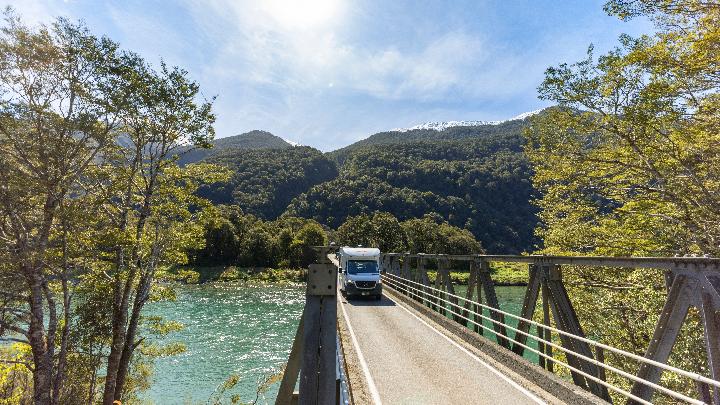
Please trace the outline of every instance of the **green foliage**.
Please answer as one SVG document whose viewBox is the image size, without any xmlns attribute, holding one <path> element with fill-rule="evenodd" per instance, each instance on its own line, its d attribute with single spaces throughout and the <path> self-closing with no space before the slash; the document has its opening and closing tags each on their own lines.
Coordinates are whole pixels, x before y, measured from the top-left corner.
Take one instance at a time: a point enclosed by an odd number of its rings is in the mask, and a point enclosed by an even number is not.
<svg viewBox="0 0 720 405">
<path fill-rule="evenodd" d="M 329 240 L 327 231 L 316 221 L 292 217 L 283 217 L 274 221 L 264 221 L 248 214 L 244 214 L 236 207 L 219 206 L 216 215 L 205 223 L 205 241 L 201 249 L 191 249 L 188 253 L 193 269 L 201 272 L 197 274 L 189 274 L 187 270 L 174 269 L 169 278 L 174 280 L 197 279 L 204 281 L 217 279 L 225 281 L 254 279 L 252 275 L 240 269 L 245 268 L 305 268 L 316 259 L 316 253 L 311 247 L 328 245 Z M 469 231 L 452 226 L 437 216 L 431 216 L 400 222 L 392 214 L 379 212 L 371 216 L 363 215 L 351 217 L 334 232 L 332 241 L 341 246 L 365 246 L 380 247 L 381 251 L 463 254 L 482 253 L 484 249 Z M 272 280 L 274 273 L 262 272 Z"/>
<path fill-rule="evenodd" d="M 202 247 L 202 230 L 213 207 L 195 194 L 200 183 L 226 181 L 229 173 L 220 166 L 197 164 L 179 168 L 172 157 L 174 149 L 207 146 L 214 135 L 212 103 L 200 98 L 199 85 L 188 78 L 187 71 L 161 63 L 156 70 L 135 53 L 121 50 L 116 42 L 92 35 L 84 25 L 59 18 L 50 26 L 25 27 L 9 10 L 0 31 L 0 94 L 0 225 L 0 297 L 5 305 L 0 314 L 0 332 L 5 338 L 11 332 L 30 347 L 34 403 L 96 403 L 99 388 L 104 388 L 105 403 L 118 398 L 133 402 L 137 391 L 148 388 L 153 356 L 177 353 L 181 346 L 157 347 L 150 340 L 161 333 L 158 322 L 148 325 L 141 309 L 148 300 L 171 299 L 174 294 L 167 287 L 155 285 L 156 275 L 162 273 L 168 265 L 187 262 L 186 251 Z M 98 377 L 99 370 L 107 371 L 104 387 Z M 170 323 L 161 328 L 168 332 L 175 328 Z"/>
<path fill-rule="evenodd" d="M 272 221 L 264 221 L 250 214 L 245 214 L 236 206 L 219 206 L 215 217 L 208 220 L 205 225 L 205 240 L 202 249 L 189 249 L 192 264 L 201 266 L 224 265 L 235 265 L 241 267 L 275 268 L 282 267 L 305 267 L 315 260 L 315 254 L 311 247 L 327 245 L 327 232 L 315 221 L 299 218 L 285 217 Z"/>
<path fill-rule="evenodd" d="M 186 147 L 177 150 L 178 162 L 181 165 L 186 165 L 192 163 L 196 163 L 214 156 L 229 149 L 233 149 L 237 153 L 241 150 L 266 149 L 282 149 L 291 148 L 292 145 L 280 138 L 265 131 L 254 130 L 243 134 L 216 139 L 210 142 L 212 147 L 208 149 L 202 148 L 202 149 Z"/>
<path fill-rule="evenodd" d="M 244 405 L 256 405 L 261 399 L 265 400 L 265 394 L 274 386 L 281 382 L 285 370 L 284 367 L 278 371 L 274 371 L 264 375 L 256 381 L 256 389 L 255 398 L 245 403 L 239 394 L 232 392 L 235 387 L 242 381 L 240 376 L 236 374 L 230 375 L 223 383 L 218 386 L 207 401 L 208 404 L 217 405 L 227 404 L 225 403 Z"/>
<path fill-rule="evenodd" d="M 465 137 L 451 140 L 386 142 L 354 147 L 346 151 L 339 177 L 311 188 L 291 202 L 286 211 L 290 215 L 312 218 L 331 227 L 339 227 L 347 218 L 364 214 L 371 215 L 375 212 L 387 212 L 402 220 L 420 218 L 429 213 L 435 213 L 452 225 L 469 230 L 492 252 L 512 253 L 530 250 L 533 244 L 532 230 L 536 224 L 535 210 L 529 202 L 532 191 L 529 165 L 522 153 L 523 138 L 519 132 L 523 122 L 517 122 L 505 132 L 484 133 L 484 127 L 470 127 L 462 130 Z M 433 134 L 443 140 L 446 132 L 430 131 L 423 139 L 431 138 Z"/>
<path fill-rule="evenodd" d="M 451 225 L 470 230 L 491 252 L 510 253 L 532 250 L 534 241 L 532 231 L 536 223 L 535 209 L 529 202 L 532 191 L 529 165 L 522 152 L 523 138 L 520 133 L 528 121 L 518 120 L 496 125 L 450 128 L 444 131 L 421 130 L 379 133 L 348 147 L 325 155 L 310 147 L 276 148 L 272 142 L 257 150 L 249 150 L 244 146 L 220 146 L 222 139 L 213 142 L 219 148 L 203 159 L 229 167 L 234 174 L 231 180 L 203 187 L 199 194 L 219 204 L 236 205 L 244 212 L 266 220 L 273 220 L 282 215 L 309 218 L 334 229 L 343 224 L 347 218 L 363 214 L 372 215 L 376 212 L 387 212 L 402 220 L 420 218 L 429 213 L 436 213 Z M 230 235 L 218 225 L 218 238 Z"/>
<path fill-rule="evenodd" d="M 470 254 L 483 252 L 482 246 L 469 231 L 452 226 L 433 216 L 426 216 L 421 219 L 412 219 L 401 223 L 395 217 L 388 213 L 375 213 L 372 217 L 361 215 L 349 218 L 345 223 L 340 226 L 335 234 L 336 242 L 342 246 L 356 246 L 379 247 L 382 252 L 440 253 L 455 254 Z"/>
<path fill-rule="evenodd" d="M 290 201 L 313 186 L 329 180 L 337 176 L 337 169 L 334 163 L 317 150 L 309 147 L 291 147 L 293 148 L 249 150 L 231 148 L 223 151 L 206 160 L 232 169 L 233 175 L 228 181 L 206 186 L 200 190 L 200 195 L 206 197 L 217 204 L 234 204 L 240 207 L 243 211 L 267 220 L 275 219 L 284 212 Z"/>
<path fill-rule="evenodd" d="M 490 267 L 492 278 L 497 285 L 526 285 L 528 281 L 529 275 L 527 265 L 520 263 L 513 263 L 491 262 Z"/>
<path fill-rule="evenodd" d="M 606 3 L 606 10 L 625 19 L 640 15 L 650 17 L 656 24 L 657 34 L 637 38 L 621 37 L 618 49 L 596 58 L 591 47 L 586 59 L 571 65 L 564 64 L 547 69 L 545 80 L 539 89 L 542 98 L 558 102 L 561 106 L 533 119 L 528 135 L 526 152 L 535 170 L 534 183 L 543 196 L 537 202 L 542 223 L 537 232 L 546 245 L 541 253 L 640 256 L 667 256 L 691 254 L 720 255 L 720 212 L 720 183 L 716 180 L 720 161 L 720 101 L 717 68 L 720 57 L 720 9 L 694 1 L 635 1 L 613 0 Z M 649 343 L 667 293 L 662 272 L 645 270 L 569 268 L 564 273 L 580 319 L 603 343 L 642 355 Z M 691 310 L 668 363 L 678 367 L 708 375 L 702 332 L 697 312 Z M 672 389 L 694 395 L 694 386 L 688 382 L 666 375 L 662 381 Z M 607 361 L 635 373 L 637 365 L 611 355 Z M 612 383 L 627 388 L 627 380 L 610 375 Z"/>
<path fill-rule="evenodd" d="M 31 403 L 32 399 L 31 395 L 32 389 L 32 376 L 30 370 L 25 366 L 31 362 L 31 354 L 29 346 L 21 343 L 17 343 L 0 348 L 0 405 L 10 405 Z"/>
</svg>

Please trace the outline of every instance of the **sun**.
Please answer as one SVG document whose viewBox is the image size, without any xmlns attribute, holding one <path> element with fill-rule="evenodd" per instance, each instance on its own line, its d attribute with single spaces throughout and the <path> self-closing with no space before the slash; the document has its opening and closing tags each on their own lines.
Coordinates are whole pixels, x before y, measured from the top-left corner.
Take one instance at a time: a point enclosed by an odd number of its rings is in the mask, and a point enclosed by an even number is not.
<svg viewBox="0 0 720 405">
<path fill-rule="evenodd" d="M 334 21 L 338 17 L 340 9 L 340 0 L 264 0 L 262 8 L 273 18 L 285 28 L 292 29 L 309 29 L 324 25 Z"/>
</svg>

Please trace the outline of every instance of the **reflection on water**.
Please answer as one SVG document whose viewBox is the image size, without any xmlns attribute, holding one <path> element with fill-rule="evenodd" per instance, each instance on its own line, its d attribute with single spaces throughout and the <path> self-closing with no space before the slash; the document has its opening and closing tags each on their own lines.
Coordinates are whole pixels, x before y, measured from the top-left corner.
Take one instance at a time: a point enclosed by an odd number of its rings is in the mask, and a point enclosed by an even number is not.
<svg viewBox="0 0 720 405">
<path fill-rule="evenodd" d="M 205 403 L 217 386 L 233 373 L 241 375 L 241 381 L 233 392 L 239 393 L 244 403 L 254 399 L 258 379 L 283 364 L 287 359 L 304 302 L 303 289 L 298 285 L 245 285 L 238 283 L 208 283 L 210 284 L 179 286 L 177 301 L 148 304 L 147 315 L 159 315 L 185 324 L 185 329 L 168 337 L 166 342 L 181 341 L 187 345 L 187 353 L 156 360 L 153 386 L 143 397 L 157 404 Z M 273 402 L 275 391 L 268 393 L 268 402 Z"/>
</svg>

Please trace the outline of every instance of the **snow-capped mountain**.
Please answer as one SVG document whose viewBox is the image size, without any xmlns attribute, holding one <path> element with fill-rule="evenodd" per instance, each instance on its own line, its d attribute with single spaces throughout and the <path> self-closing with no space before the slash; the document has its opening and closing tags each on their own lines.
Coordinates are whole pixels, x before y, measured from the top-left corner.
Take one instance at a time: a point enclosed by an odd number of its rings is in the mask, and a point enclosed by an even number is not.
<svg viewBox="0 0 720 405">
<path fill-rule="evenodd" d="M 532 111 L 523 113 L 509 119 L 496 121 L 442 121 L 444 122 L 434 121 L 428 122 L 407 128 L 401 128 L 393 129 L 394 132 L 405 132 L 413 130 L 428 130 L 443 131 L 446 129 L 451 127 L 468 126 L 497 125 L 510 121 L 525 119 L 533 115 L 540 113 L 543 109 L 539 109 Z"/>
<path fill-rule="evenodd" d="M 281 138 L 281 139 L 289 144 L 294 147 L 299 146 L 301 146 L 301 144 L 290 140 L 285 138 Z"/>
</svg>

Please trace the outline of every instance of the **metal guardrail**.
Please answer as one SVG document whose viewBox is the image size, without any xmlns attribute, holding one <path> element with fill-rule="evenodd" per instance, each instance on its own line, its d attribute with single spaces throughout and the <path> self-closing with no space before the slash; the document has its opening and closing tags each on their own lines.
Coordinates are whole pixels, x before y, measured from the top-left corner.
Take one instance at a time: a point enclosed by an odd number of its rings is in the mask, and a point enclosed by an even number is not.
<svg viewBox="0 0 720 405">
<path fill-rule="evenodd" d="M 336 391 L 338 396 L 337 400 L 337 404 L 342 405 L 351 405 L 351 399 L 347 377 L 345 371 L 345 364 L 342 347 L 338 336 L 336 339 L 337 356 L 336 367 L 336 380 L 337 384 Z"/>
<path fill-rule="evenodd" d="M 569 369 L 575 383 L 610 402 L 609 390 L 627 398 L 628 403 L 651 403 L 653 393 L 657 391 L 676 400 L 695 404 L 712 403 L 719 404 L 720 386 L 720 318 L 717 314 L 720 307 L 720 259 L 702 258 L 634 258 L 547 256 L 432 255 L 392 253 L 383 255 L 384 279 L 390 287 L 481 333 L 486 332 L 494 334 L 498 343 L 520 355 L 526 350 L 537 354 L 541 366 L 551 371 L 557 365 Z M 588 339 L 584 333 L 562 281 L 560 264 L 569 265 L 615 267 L 652 268 L 664 269 L 668 288 L 668 296 L 649 348 L 643 357 Z M 690 306 L 696 306 L 703 316 L 708 361 L 713 379 L 670 366 L 666 362 Z M 500 310 L 495 295 L 489 265 L 492 261 L 529 263 L 529 282 L 520 316 Z M 663 372 L 671 372 L 695 382 L 698 389 L 699 400 L 671 390 L 658 383 Z M 449 274 L 449 261 L 471 261 L 467 297 L 456 295 Z M 605 350 L 637 361 L 642 365 L 635 374 L 604 364 Z M 606 372 L 614 373 L 628 379 L 632 384 L 632 389 L 627 391 L 607 383 Z M 435 284 L 431 287 L 425 266 L 428 260 L 437 261 L 438 269 Z M 535 322 L 532 318 L 539 297 L 542 301 L 543 323 Z M 568 362 L 561 361 L 553 356 L 553 349 L 564 354 Z M 505 316 L 518 320 L 518 327 L 512 327 L 505 322 Z M 537 342 L 537 350 L 527 345 L 528 338 Z M 485 292 L 487 304 L 481 304 L 481 289 Z M 561 345 L 552 341 L 552 333 L 558 335 Z M 530 333 L 531 326 L 537 327 L 537 336 Z M 550 326 L 551 312 L 557 327 Z M 411 261 L 417 265 L 411 272 Z M 491 323 L 492 327 L 486 326 L 483 322 Z M 508 330 L 515 332 L 511 338 Z"/>
</svg>

